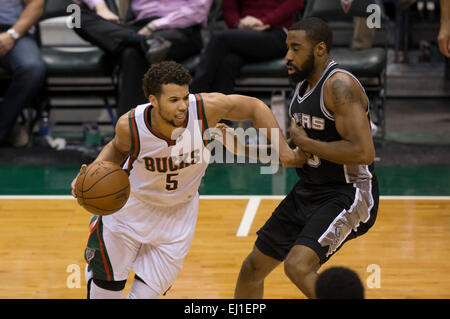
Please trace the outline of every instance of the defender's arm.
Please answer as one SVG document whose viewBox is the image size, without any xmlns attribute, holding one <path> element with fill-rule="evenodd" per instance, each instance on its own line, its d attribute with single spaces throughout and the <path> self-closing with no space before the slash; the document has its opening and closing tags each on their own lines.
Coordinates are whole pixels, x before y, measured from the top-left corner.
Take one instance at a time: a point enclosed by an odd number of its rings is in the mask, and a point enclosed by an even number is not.
<svg viewBox="0 0 450 319">
<path fill-rule="evenodd" d="M 374 159 L 375 153 L 370 126 L 366 113 L 368 103 L 367 99 L 358 83 L 350 76 L 342 72 L 338 72 L 330 77 L 324 85 L 324 102 L 326 107 L 334 117 L 336 128 L 342 140 L 330 142 L 326 142 L 310 139 L 302 128 L 296 127 L 291 130 L 291 136 L 295 144 L 299 146 L 304 151 L 308 153 L 314 154 L 326 160 L 340 164 L 371 164 Z"/>
</svg>

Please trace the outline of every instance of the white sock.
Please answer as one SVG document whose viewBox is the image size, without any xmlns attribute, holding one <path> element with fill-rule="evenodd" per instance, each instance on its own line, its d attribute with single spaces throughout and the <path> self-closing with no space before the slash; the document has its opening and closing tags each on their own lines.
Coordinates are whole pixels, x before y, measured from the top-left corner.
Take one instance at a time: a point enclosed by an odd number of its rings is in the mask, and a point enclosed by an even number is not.
<svg viewBox="0 0 450 319">
<path fill-rule="evenodd" d="M 93 280 L 92 280 L 90 284 L 90 299 L 120 299 L 122 294 L 123 290 L 117 291 L 107 290 L 97 286 Z"/>
<path fill-rule="evenodd" d="M 86 281 L 89 288 L 89 282 L 90 280 L 90 284 L 89 299 L 117 299 L 121 298 L 122 292 L 124 290 L 118 291 L 107 290 L 97 286 L 92 279 L 93 275 L 92 271 L 88 271 L 88 265 L 86 265 L 85 270 L 85 275 Z"/>
<path fill-rule="evenodd" d="M 159 299 L 159 293 L 156 292 L 151 288 L 140 280 L 134 279 L 131 289 L 129 293 L 126 298 L 127 299 Z"/>
</svg>

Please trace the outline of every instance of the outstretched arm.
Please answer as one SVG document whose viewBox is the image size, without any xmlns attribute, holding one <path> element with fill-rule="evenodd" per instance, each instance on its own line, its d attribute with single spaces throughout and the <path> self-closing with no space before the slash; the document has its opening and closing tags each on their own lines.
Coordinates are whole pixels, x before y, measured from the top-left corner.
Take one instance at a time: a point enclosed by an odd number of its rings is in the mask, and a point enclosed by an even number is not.
<svg viewBox="0 0 450 319">
<path fill-rule="evenodd" d="M 336 128 L 342 140 L 330 142 L 325 142 L 316 140 L 309 138 L 303 128 L 295 126 L 291 131 L 291 135 L 293 142 L 305 152 L 310 153 L 329 161 L 340 164 L 369 164 L 373 163 L 375 151 L 372 138 L 370 126 L 366 113 L 368 101 L 358 83 L 351 77 L 344 73 L 335 73 L 324 85 L 324 102 L 326 107 L 334 116 Z"/>
<path fill-rule="evenodd" d="M 258 160 L 261 154 L 269 155 L 271 150 L 272 146 L 271 144 L 246 144 L 244 136 L 241 136 L 235 132 L 234 128 L 232 128 L 223 123 L 218 123 L 215 128 L 217 129 L 212 132 L 212 138 L 221 142 L 229 151 L 238 156 L 241 156 Z"/>
<path fill-rule="evenodd" d="M 300 153 L 295 153 L 288 145 L 271 110 L 265 103 L 258 99 L 242 95 L 226 95 L 218 93 L 204 93 L 203 97 L 205 108 L 205 114 L 210 127 L 214 127 L 220 119 L 225 119 L 235 121 L 251 120 L 254 126 L 258 129 L 267 129 L 265 134 L 272 145 L 277 143 L 280 161 L 284 167 L 293 166 L 301 166 L 305 162 Z M 272 137 L 273 133 L 278 135 L 276 141 Z"/>
</svg>

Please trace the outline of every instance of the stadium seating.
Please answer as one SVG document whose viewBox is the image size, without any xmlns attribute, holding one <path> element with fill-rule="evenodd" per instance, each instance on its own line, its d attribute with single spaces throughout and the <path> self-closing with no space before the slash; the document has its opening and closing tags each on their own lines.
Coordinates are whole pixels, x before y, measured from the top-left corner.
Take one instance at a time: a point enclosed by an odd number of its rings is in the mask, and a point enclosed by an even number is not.
<svg viewBox="0 0 450 319">
<path fill-rule="evenodd" d="M 40 105 L 30 120 L 30 132 L 43 110 L 51 110 L 54 106 L 51 102 L 51 97 L 64 96 L 95 96 L 101 98 L 104 106 L 110 114 L 112 123 L 115 123 L 113 109 L 117 96 L 118 82 L 117 77 L 118 67 L 111 62 L 102 50 L 89 44 L 73 46 L 58 46 L 41 43 L 41 51 L 47 70 L 47 77 L 43 101 Z M 385 126 L 386 70 L 387 60 L 387 41 L 383 47 L 375 47 L 363 50 L 354 50 L 349 47 L 334 47 L 331 52 L 331 56 L 344 68 L 356 75 L 363 84 L 369 96 L 374 116 L 374 121 L 380 129 L 380 136 L 384 138 Z M 270 105 L 284 132 L 288 126 L 288 119 L 287 112 L 289 98 L 294 89 L 288 79 L 284 59 L 280 58 L 270 61 L 244 65 L 236 82 L 235 91 L 253 94 L 264 92 L 270 93 Z M 342 17 L 347 18 L 355 16 L 367 16 L 371 13 L 366 11 L 367 5 L 373 3 L 378 5 L 381 9 L 381 17 L 383 22 L 389 20 L 385 14 L 382 0 L 368 0 L 354 1 L 349 11 L 345 13 L 339 1 L 316 0 L 307 1 L 303 16 L 317 16 L 325 19 Z M 65 16 L 69 17 L 71 13 L 67 8 L 74 2 L 70 0 L 46 0 L 44 12 L 41 18 L 41 22 L 51 18 Z M 214 31 L 224 26 L 221 16 L 221 0 L 214 0 L 208 20 L 207 27 L 202 31 L 206 42 Z M 192 56 L 182 63 L 193 73 L 199 60 L 199 56 Z M 106 0 L 111 9 L 117 12 L 117 8 L 114 0 Z M 6 72 L 0 70 L 0 79 L 7 77 Z M 38 37 L 42 39 L 42 34 L 38 33 Z"/>
</svg>

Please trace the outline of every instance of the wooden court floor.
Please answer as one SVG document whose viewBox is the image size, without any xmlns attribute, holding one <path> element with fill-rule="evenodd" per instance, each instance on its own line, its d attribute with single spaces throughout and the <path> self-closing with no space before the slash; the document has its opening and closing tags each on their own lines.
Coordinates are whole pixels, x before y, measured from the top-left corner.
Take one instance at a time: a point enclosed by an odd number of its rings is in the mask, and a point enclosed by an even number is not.
<svg viewBox="0 0 450 319">
<path fill-rule="evenodd" d="M 450 298 L 450 197 L 430 198 L 406 198 L 382 198 L 378 218 L 373 228 L 364 236 L 348 242 L 320 271 L 334 265 L 349 266 L 359 274 L 366 288 L 366 298 Z M 83 252 L 87 240 L 88 224 L 91 216 L 68 197 L 0 197 L 0 299 L 19 298 L 51 299 L 56 298 L 86 298 Z M 280 201 L 277 197 L 216 197 L 201 197 L 197 228 L 193 244 L 175 284 L 165 297 L 171 299 L 232 298 L 236 279 L 242 262 L 251 249 L 256 238 L 255 232 L 266 220 Z M 288 299 L 304 297 L 285 276 L 281 265 L 265 280 L 265 298 Z M 130 289 L 128 283 L 125 292 Z"/>
</svg>

